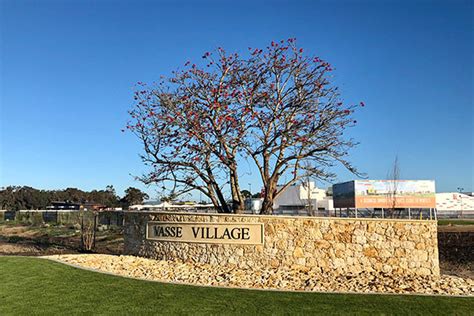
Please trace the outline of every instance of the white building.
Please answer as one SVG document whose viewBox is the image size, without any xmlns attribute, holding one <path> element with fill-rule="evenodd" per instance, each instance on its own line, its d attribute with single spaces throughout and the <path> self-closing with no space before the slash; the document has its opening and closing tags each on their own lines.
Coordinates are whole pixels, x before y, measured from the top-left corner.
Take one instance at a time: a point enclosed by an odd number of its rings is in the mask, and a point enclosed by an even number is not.
<svg viewBox="0 0 474 316">
<path fill-rule="evenodd" d="M 245 209 L 244 213 L 254 214 L 258 214 L 260 211 L 262 206 L 263 198 L 250 198 L 245 200 Z"/>
<path fill-rule="evenodd" d="M 474 197 L 463 193 L 453 192 L 449 192 L 445 193 L 436 193 L 436 205 L 438 217 L 474 217 Z"/>
<path fill-rule="evenodd" d="M 198 203 L 190 204 L 174 204 L 167 202 L 163 202 L 158 204 L 148 203 L 136 205 L 131 205 L 128 210 L 144 210 L 161 211 L 159 210 L 167 211 L 171 210 L 174 211 L 178 210 L 191 211 L 212 209 L 215 207 L 211 204 L 196 204 Z"/>
<path fill-rule="evenodd" d="M 309 188 L 307 183 L 298 184 L 292 185 L 285 189 L 274 201 L 274 209 L 279 213 L 293 213 L 299 211 L 305 213 L 310 204 L 313 211 L 318 210 L 322 211 L 325 210 L 334 210 L 332 198 L 333 197 L 327 196 L 327 190 L 317 188 L 314 182 L 309 182 Z M 281 189 L 280 185 L 277 189 Z"/>
</svg>

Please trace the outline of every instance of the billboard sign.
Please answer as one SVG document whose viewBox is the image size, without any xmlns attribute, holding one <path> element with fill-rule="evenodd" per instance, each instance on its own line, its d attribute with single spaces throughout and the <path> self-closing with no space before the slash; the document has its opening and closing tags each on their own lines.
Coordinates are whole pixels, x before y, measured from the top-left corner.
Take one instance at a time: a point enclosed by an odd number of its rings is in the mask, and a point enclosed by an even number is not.
<svg viewBox="0 0 474 316">
<path fill-rule="evenodd" d="M 333 185 L 333 192 L 334 208 L 355 208 L 355 200 L 354 181 L 349 181 L 351 182 L 346 182 Z"/>
<path fill-rule="evenodd" d="M 338 184 L 333 187 L 334 193 L 334 206 L 337 208 L 389 208 L 393 207 L 397 208 L 436 208 L 435 183 L 433 180 L 356 180 L 354 181 Z"/>
<path fill-rule="evenodd" d="M 431 180 L 367 180 L 359 181 L 355 181 L 355 199 L 357 208 L 388 208 L 394 205 L 397 208 L 436 208 L 435 189 L 435 182 Z"/>
</svg>

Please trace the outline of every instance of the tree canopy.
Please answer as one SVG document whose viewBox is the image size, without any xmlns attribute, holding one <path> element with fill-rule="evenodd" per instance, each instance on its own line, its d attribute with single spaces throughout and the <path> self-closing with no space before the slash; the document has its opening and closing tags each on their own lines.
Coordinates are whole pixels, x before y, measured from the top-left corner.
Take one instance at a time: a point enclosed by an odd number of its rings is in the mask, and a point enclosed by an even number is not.
<svg viewBox="0 0 474 316">
<path fill-rule="evenodd" d="M 117 196 L 113 186 L 109 185 L 104 189 L 99 190 L 85 191 L 75 188 L 69 188 L 62 190 L 41 190 L 26 186 L 10 186 L 0 189 L 0 209 L 13 210 L 44 209 L 53 202 L 58 201 L 66 201 L 74 203 L 95 203 L 104 205 L 107 207 L 126 207 L 137 202 L 141 202 L 149 196 L 142 192 L 138 189 L 130 187 L 125 191 L 126 194 L 122 200 Z"/>
<path fill-rule="evenodd" d="M 162 77 L 158 84 L 149 85 L 139 82 L 139 88 L 135 93 L 136 104 L 130 112 L 131 119 L 126 127 L 137 135 L 144 147 L 143 160 L 151 171 L 138 178 L 147 184 L 156 183 L 175 196 L 196 190 L 208 196 L 214 205 L 222 212 L 242 212 L 244 205 L 239 182 L 239 157 L 253 161 L 263 184 L 263 200 L 262 213 L 272 213 L 274 199 L 288 186 L 308 176 L 328 181 L 336 176 L 330 169 L 339 163 L 356 175 L 358 170 L 348 161 L 348 151 L 357 144 L 345 135 L 346 129 L 357 124 L 352 115 L 357 107 L 363 107 L 365 103 L 350 104 L 343 101 L 336 86 L 331 82 L 333 67 L 319 57 L 306 55 L 303 49 L 297 46 L 294 37 L 285 41 L 273 42 L 264 49 L 249 48 L 249 53 L 243 57 L 236 53 L 227 53 L 222 47 L 213 52 L 206 52 L 202 57 L 204 64 L 187 62 L 169 78 Z M 227 186 L 230 190 L 233 205 L 228 206 L 223 191 Z"/>
<path fill-rule="evenodd" d="M 132 205 L 137 204 L 141 204 L 150 197 L 145 193 L 138 189 L 133 187 L 130 187 L 125 190 L 125 195 L 121 200 L 122 204 L 129 206 Z"/>
</svg>

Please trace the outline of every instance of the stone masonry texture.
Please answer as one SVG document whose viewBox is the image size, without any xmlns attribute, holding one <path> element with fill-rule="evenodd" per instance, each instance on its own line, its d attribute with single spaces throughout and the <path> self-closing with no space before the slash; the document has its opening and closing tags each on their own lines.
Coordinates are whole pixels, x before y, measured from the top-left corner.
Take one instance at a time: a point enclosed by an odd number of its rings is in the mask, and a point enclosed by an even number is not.
<svg viewBox="0 0 474 316">
<path fill-rule="evenodd" d="M 338 274 L 357 274 L 363 272 L 380 272 L 388 274 L 402 274 L 439 276 L 439 266 L 436 221 L 377 219 L 359 219 L 239 215 L 225 215 L 190 213 L 141 212 L 125 212 L 125 254 L 134 255 L 161 260 L 173 260 L 220 265 L 234 265 L 244 269 L 253 269 L 261 267 L 284 268 L 298 268 L 305 267 Z M 264 245 L 216 244 L 152 241 L 146 239 L 146 225 L 148 221 L 167 222 L 264 223 Z"/>
</svg>

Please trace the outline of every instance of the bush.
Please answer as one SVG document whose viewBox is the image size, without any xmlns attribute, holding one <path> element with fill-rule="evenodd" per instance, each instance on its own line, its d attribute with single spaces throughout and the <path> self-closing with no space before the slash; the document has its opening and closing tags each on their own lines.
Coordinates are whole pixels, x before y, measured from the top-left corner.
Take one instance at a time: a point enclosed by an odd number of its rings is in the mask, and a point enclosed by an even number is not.
<svg viewBox="0 0 474 316">
<path fill-rule="evenodd" d="M 83 251 L 87 252 L 91 252 L 95 247 L 95 241 L 96 237 L 97 225 L 98 216 L 96 212 L 92 211 L 80 211 L 81 223 L 81 246 Z"/>
</svg>

